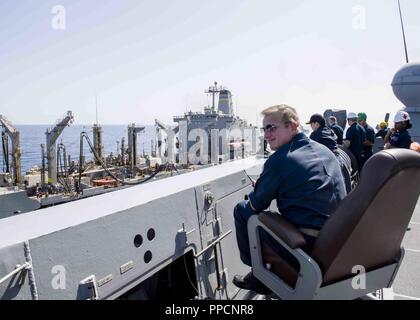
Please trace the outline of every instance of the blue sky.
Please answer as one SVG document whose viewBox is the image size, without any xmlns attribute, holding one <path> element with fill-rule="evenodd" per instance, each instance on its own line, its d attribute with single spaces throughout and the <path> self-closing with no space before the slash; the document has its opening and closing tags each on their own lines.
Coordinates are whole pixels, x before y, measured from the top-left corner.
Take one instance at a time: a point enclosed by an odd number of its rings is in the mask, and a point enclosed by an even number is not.
<svg viewBox="0 0 420 320">
<path fill-rule="evenodd" d="M 171 124 L 173 115 L 181 115 L 187 110 L 199 111 L 211 101 L 204 92 L 215 80 L 233 92 L 235 108 L 240 116 L 254 123 L 258 112 L 270 105 L 284 103 L 296 106 L 304 123 L 311 114 L 332 107 L 367 113 L 369 122 L 374 125 L 388 112 L 392 114 L 403 106 L 394 96 L 390 85 L 393 75 L 405 62 L 397 4 L 397 0 L 260 0 L 178 0 L 120 0 L 70 0 L 0 0 L 0 113 L 16 124 L 51 124 L 68 110 L 74 111 L 76 124 L 92 124 L 95 120 L 95 94 L 98 98 L 100 124 L 152 123 L 156 118 Z M 420 0 L 401 0 L 411 61 L 420 61 Z M 66 9 L 66 30 L 56 30 L 50 25 L 55 16 L 51 11 L 56 4 Z M 360 12 L 359 6 L 365 10 L 365 28 L 354 28 L 354 22 Z"/>
</svg>

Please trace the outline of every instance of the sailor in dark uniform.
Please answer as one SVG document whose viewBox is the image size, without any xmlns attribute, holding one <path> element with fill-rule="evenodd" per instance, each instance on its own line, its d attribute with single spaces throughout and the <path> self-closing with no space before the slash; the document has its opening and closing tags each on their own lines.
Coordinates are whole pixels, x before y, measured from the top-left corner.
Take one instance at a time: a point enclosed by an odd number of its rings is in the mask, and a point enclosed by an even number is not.
<svg viewBox="0 0 420 320">
<path fill-rule="evenodd" d="M 330 128 L 331 128 L 337 137 L 337 144 L 342 145 L 343 143 L 343 137 L 344 131 L 342 127 L 337 124 L 337 120 L 335 116 L 330 116 L 329 119 Z"/>
<path fill-rule="evenodd" d="M 396 148 L 404 148 L 409 149 L 412 142 L 411 136 L 407 130 L 411 128 L 412 126 L 410 117 L 408 113 L 404 111 L 398 111 L 394 118 L 394 128 L 390 130 L 387 134 L 385 138 L 385 149 Z"/>
<path fill-rule="evenodd" d="M 310 136 L 310 139 L 324 145 L 333 152 L 340 164 L 341 169 L 345 183 L 347 193 L 351 192 L 351 174 L 352 170 L 351 165 L 351 160 L 345 152 L 338 147 L 337 138 L 336 134 L 328 127 L 326 126 L 326 122 L 323 116 L 319 114 L 313 114 L 307 124 L 310 124 L 313 131 Z"/>
<path fill-rule="evenodd" d="M 311 139 L 315 141 L 324 145 L 333 152 L 337 150 L 337 146 L 336 137 L 335 133 L 331 129 L 326 126 L 325 120 L 322 115 L 318 114 L 314 114 L 306 124 L 310 124 L 313 131 L 310 136 L 310 140 Z"/>
<path fill-rule="evenodd" d="M 376 138 L 381 137 L 383 139 L 385 139 L 385 137 L 389 130 L 388 127 L 388 123 L 384 121 L 382 121 L 379 125 L 379 129 L 377 133 L 375 135 Z"/>
<path fill-rule="evenodd" d="M 346 133 L 346 137 L 343 143 L 345 147 L 349 149 L 355 157 L 358 165 L 358 170 L 360 171 L 362 167 L 363 161 L 363 143 L 366 138 L 366 134 L 364 128 L 357 123 L 357 116 L 354 112 L 350 112 L 347 118 L 349 126 Z"/>
<path fill-rule="evenodd" d="M 373 154 L 373 146 L 375 142 L 375 132 L 373 128 L 367 124 L 367 114 L 362 112 L 358 114 L 358 124 L 364 128 L 365 129 L 366 137 L 364 141 L 363 142 L 363 165 Z"/>
</svg>

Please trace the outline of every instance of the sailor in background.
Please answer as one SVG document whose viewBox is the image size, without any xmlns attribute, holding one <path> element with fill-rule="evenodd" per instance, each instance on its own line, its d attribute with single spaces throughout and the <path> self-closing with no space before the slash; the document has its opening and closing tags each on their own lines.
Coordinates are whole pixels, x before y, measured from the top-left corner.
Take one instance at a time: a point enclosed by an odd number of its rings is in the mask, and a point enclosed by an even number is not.
<svg viewBox="0 0 420 320">
<path fill-rule="evenodd" d="M 335 134 L 331 129 L 326 126 L 325 120 L 323 116 L 319 114 L 314 114 L 306 124 L 310 125 L 313 131 L 310 136 L 310 140 L 311 139 L 326 146 L 329 149 L 334 152 L 337 150 L 337 141 L 336 143 L 337 138 Z"/>
<path fill-rule="evenodd" d="M 385 144 L 384 147 L 385 149 L 396 148 L 404 148 L 409 149 L 412 142 L 411 136 L 407 130 L 412 128 L 411 120 L 409 114 L 404 111 L 398 111 L 394 118 L 394 128 L 389 130 L 384 140 Z"/>
<path fill-rule="evenodd" d="M 330 116 L 329 119 L 329 125 L 335 134 L 337 138 L 337 144 L 342 145 L 343 143 L 343 137 L 344 131 L 342 127 L 337 124 L 337 120 L 335 116 Z"/>
<path fill-rule="evenodd" d="M 376 138 L 381 137 L 383 139 L 385 139 L 385 137 L 387 134 L 389 130 L 388 127 L 388 123 L 384 121 L 382 121 L 378 126 L 379 129 L 375 136 Z"/>
<path fill-rule="evenodd" d="M 333 152 L 339 162 L 345 183 L 347 193 L 351 192 L 351 175 L 352 169 L 351 164 L 351 160 L 344 150 L 340 149 L 337 142 L 337 136 L 332 129 L 326 126 L 326 122 L 324 118 L 321 114 L 314 114 L 306 124 L 310 124 L 313 131 L 309 138 L 325 146 Z M 341 141 L 343 132 L 341 130 Z M 338 129 L 340 127 L 337 125 Z"/>
<path fill-rule="evenodd" d="M 366 137 L 364 141 L 363 142 L 363 161 L 362 159 L 363 165 L 373 154 L 373 146 L 375 142 L 375 132 L 373 128 L 367 124 L 367 117 L 366 113 L 360 112 L 362 113 L 358 113 L 358 124 L 364 128 L 365 130 Z"/>
<path fill-rule="evenodd" d="M 343 145 L 349 149 L 352 153 L 356 159 L 358 167 L 358 171 L 362 171 L 361 170 L 363 163 L 363 143 L 366 138 L 366 134 L 364 128 L 357 123 L 357 115 L 353 112 L 349 112 L 347 118 L 348 123 L 349 127 L 346 133 L 346 137 L 343 143 Z"/>
<path fill-rule="evenodd" d="M 237 241 L 241 259 L 244 264 L 251 266 L 251 261 L 247 225 L 248 220 L 252 215 L 261 213 L 271 205 L 272 201 L 276 200 L 278 209 L 282 216 L 299 229 L 306 241 L 303 251 L 310 251 L 318 235 L 319 231 L 335 208 L 346 195 L 344 182 L 338 162 L 333 153 L 324 146 L 310 139 L 300 130 L 299 119 L 295 109 L 285 104 L 268 108 L 262 112 L 264 137 L 274 152 L 265 162 L 263 171 L 257 181 L 254 189 L 248 196 L 249 200 L 240 202 L 234 209 L 235 224 Z M 252 271 L 244 276 L 235 276 L 233 282 L 237 287 L 254 291 L 261 294 L 269 294 L 270 290 L 255 277 L 254 278 Z M 294 267 L 298 268 L 297 262 L 290 253 L 273 240 L 266 232 L 261 232 L 261 240 L 269 245 L 286 261 Z"/>
</svg>

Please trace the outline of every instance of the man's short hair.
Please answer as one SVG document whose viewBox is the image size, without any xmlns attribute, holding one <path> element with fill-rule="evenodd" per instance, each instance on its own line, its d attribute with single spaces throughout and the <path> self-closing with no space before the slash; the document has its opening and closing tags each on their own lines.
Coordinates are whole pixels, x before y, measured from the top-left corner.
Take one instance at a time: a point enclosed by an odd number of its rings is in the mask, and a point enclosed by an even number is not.
<svg viewBox="0 0 420 320">
<path fill-rule="evenodd" d="M 269 107 L 263 110 L 261 113 L 264 116 L 266 116 L 275 114 L 279 116 L 280 121 L 285 125 L 287 125 L 293 122 L 297 123 L 298 126 L 299 124 L 299 118 L 296 109 L 290 106 L 285 104 L 280 104 L 282 105 L 277 105 Z"/>
</svg>

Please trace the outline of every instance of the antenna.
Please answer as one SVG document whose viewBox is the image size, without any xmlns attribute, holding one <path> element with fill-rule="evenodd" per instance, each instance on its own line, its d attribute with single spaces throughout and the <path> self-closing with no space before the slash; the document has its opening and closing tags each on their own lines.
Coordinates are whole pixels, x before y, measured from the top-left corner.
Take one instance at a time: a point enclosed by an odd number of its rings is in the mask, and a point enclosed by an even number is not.
<svg viewBox="0 0 420 320">
<path fill-rule="evenodd" d="M 400 0 L 398 0 L 398 4 L 400 17 L 402 30 L 404 46 L 405 49 L 406 63 L 409 63 L 407 47 L 405 35 L 403 19 L 402 14 L 400 3 Z"/>
<path fill-rule="evenodd" d="M 220 93 L 221 88 L 218 88 L 217 83 L 218 82 L 214 82 L 214 86 L 212 87 L 211 85 L 209 88 L 205 93 L 212 94 L 212 108 L 211 108 L 214 113 L 215 111 L 215 95 L 216 93 Z"/>
<path fill-rule="evenodd" d="M 259 122 L 258 121 L 258 112 L 256 107 L 255 110 L 255 126 L 258 126 Z"/>
<path fill-rule="evenodd" d="M 95 94 L 96 106 L 96 123 L 98 126 L 98 107 L 97 94 Z"/>
<path fill-rule="evenodd" d="M 188 107 L 188 93 L 185 97 L 185 113 L 189 112 L 188 111 L 187 109 Z"/>
</svg>

